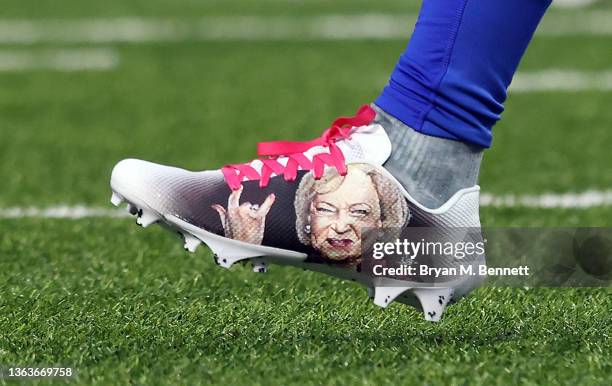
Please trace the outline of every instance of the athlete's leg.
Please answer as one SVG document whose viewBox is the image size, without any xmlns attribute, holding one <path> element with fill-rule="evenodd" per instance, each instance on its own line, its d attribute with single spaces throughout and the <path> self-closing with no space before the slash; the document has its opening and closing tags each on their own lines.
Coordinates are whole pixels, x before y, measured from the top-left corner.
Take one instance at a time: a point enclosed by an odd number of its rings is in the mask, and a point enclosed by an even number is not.
<svg viewBox="0 0 612 386">
<path fill-rule="evenodd" d="M 535 31 L 551 0 L 424 0 L 417 23 L 409 44 L 397 63 L 389 82 L 375 103 L 379 108 L 379 120 L 387 130 L 394 144 L 393 154 L 385 166 L 396 176 L 417 200 L 430 207 L 440 206 L 460 188 L 471 186 L 476 183 L 483 148 L 489 147 L 492 139 L 491 129 L 500 118 L 508 87 L 519 63 Z"/>
</svg>

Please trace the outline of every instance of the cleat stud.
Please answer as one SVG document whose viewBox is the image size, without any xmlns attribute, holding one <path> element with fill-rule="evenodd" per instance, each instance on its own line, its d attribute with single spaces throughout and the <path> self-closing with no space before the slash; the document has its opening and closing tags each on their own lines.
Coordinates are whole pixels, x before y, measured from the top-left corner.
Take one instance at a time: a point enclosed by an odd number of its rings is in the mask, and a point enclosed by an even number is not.
<svg viewBox="0 0 612 386">
<path fill-rule="evenodd" d="M 215 262 L 219 265 L 225 268 L 229 268 L 236 263 L 254 258 L 266 256 L 262 251 L 262 246 L 253 245 L 229 238 L 226 238 L 219 235 L 208 232 L 193 225 L 171 214 L 165 214 L 162 218 L 166 221 L 176 230 L 182 230 L 185 234 L 189 234 L 200 240 L 200 242 L 205 243 L 213 255 L 216 255 Z"/>
<path fill-rule="evenodd" d="M 252 268 L 253 272 L 263 273 L 267 272 L 267 269 L 266 264 L 264 260 L 260 258 L 253 258 L 251 259 L 252 263 Z"/>
<path fill-rule="evenodd" d="M 192 235 L 187 233 L 182 234 L 180 231 L 179 233 L 183 235 L 184 239 L 184 246 L 185 250 L 190 251 L 188 252 L 194 253 L 199 245 L 202 243 L 199 239 Z"/>
<path fill-rule="evenodd" d="M 438 322 L 439 321 L 448 303 L 446 300 L 452 297 L 453 290 L 450 288 L 437 287 L 439 288 L 418 288 L 413 291 L 420 303 L 425 316 L 425 320 Z"/>
<path fill-rule="evenodd" d="M 387 307 L 394 300 L 404 292 L 410 288 L 408 287 L 400 287 L 383 286 L 379 287 L 375 287 L 372 292 L 372 290 L 368 289 L 368 294 L 373 300 L 375 304 L 383 308 Z"/>
<path fill-rule="evenodd" d="M 136 215 L 138 213 L 138 209 L 132 204 L 128 203 L 127 206 L 127 211 L 132 215 Z"/>
<path fill-rule="evenodd" d="M 136 221 L 140 225 L 145 228 L 159 220 L 159 218 L 155 213 L 147 211 L 146 212 L 141 209 L 140 208 L 139 215 L 139 216 Z"/>
<path fill-rule="evenodd" d="M 111 202 L 114 206 L 118 206 L 124 201 L 122 197 L 117 194 L 118 193 L 113 192 L 110 200 Z"/>
</svg>

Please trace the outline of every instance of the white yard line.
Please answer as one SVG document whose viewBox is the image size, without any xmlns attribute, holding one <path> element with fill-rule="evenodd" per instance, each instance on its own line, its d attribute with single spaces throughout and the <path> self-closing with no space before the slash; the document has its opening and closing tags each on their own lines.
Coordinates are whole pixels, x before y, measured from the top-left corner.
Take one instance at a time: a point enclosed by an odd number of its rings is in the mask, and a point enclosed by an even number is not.
<svg viewBox="0 0 612 386">
<path fill-rule="evenodd" d="M 593 90 L 598 91 L 612 91 L 612 70 L 593 72 L 570 70 L 548 69 L 546 70 L 531 72 L 519 72 L 515 77 L 509 91 L 516 93 L 523 93 L 545 91 L 566 91 L 573 92 Z"/>
<path fill-rule="evenodd" d="M 120 59 L 119 55 L 115 50 L 107 48 L 79 48 L 77 49 L 51 49 L 19 50 L 15 49 L 9 50 L 0 50 L 0 72 L 9 72 L 39 70 L 49 70 L 70 72 L 71 71 L 100 71 L 111 70 L 118 66 Z"/>
<path fill-rule="evenodd" d="M 406 37 L 410 31 L 409 24 L 414 22 L 414 16 L 370 15 L 361 16 L 329 16 L 301 18 L 279 17 L 207 17 L 196 21 L 163 19 L 127 18 L 105 19 L 41 20 L 0 20 L 0 43 L 19 44 L 54 43 L 136 43 L 173 42 L 189 40 L 215 41 L 234 40 L 262 41 L 273 40 L 296 40 L 325 39 L 338 40 L 368 38 L 385 38 Z"/>
<path fill-rule="evenodd" d="M 546 14 L 537 32 L 537 36 L 612 36 L 612 12 L 604 10 L 592 10 L 588 11 L 569 11 Z"/>
<path fill-rule="evenodd" d="M 300 17 L 270 16 L 225 16 L 207 17 L 196 20 L 180 19 L 161 19 L 130 17 L 105 19 L 101 18 L 54 20 L 24 20 L 0 19 L 0 44 L 74 43 L 89 44 L 173 42 L 189 40 L 212 41 L 238 40 L 251 41 L 286 40 L 294 41 L 305 40 L 404 39 L 408 38 L 417 17 L 413 14 L 382 14 L 340 15 L 331 15 Z M 537 33 L 542 36 L 593 35 L 612 36 L 612 11 L 594 11 L 552 12 L 546 16 Z"/>
<path fill-rule="evenodd" d="M 525 93 L 548 92 L 572 92 L 595 91 L 603 91 L 608 92 L 612 91 L 612 69 L 600 71 L 587 71 L 556 69 L 552 68 L 538 71 L 521 71 L 516 74 L 508 91 L 514 94 Z M 384 72 L 371 81 L 378 85 L 385 84 L 388 80 L 389 74 Z"/>
<path fill-rule="evenodd" d="M 612 206 L 612 190 L 604 191 L 597 191 L 593 190 L 580 193 L 573 193 L 555 194 L 551 193 L 539 195 L 495 195 L 483 193 L 480 200 L 483 207 L 513 208 L 527 208 L 556 209 L 560 208 L 579 209 L 608 206 Z M 121 218 L 130 216 L 124 208 L 113 209 L 109 203 L 109 207 L 104 207 L 80 205 L 60 205 L 43 208 L 35 207 L 14 207 L 0 208 L 0 219 L 39 218 L 77 219 L 101 217 Z"/>
<path fill-rule="evenodd" d="M 120 55 L 116 50 L 108 48 L 76 48 L 74 49 L 14 49 L 8 50 L 0 48 L 0 72 L 7 72 L 41 70 L 70 71 L 100 71 L 111 70 L 117 67 L 120 61 Z M 518 73 L 512 83 L 510 92 L 519 93 L 524 93 L 544 91 L 585 91 L 589 90 L 612 91 L 612 70 L 593 72 L 589 72 L 573 70 L 549 69 L 540 71 Z M 386 80 L 386 74 L 380 78 Z"/>
<path fill-rule="evenodd" d="M 554 193 L 549 193 L 538 195 L 494 195 L 486 193 L 482 194 L 480 200 L 482 206 L 487 207 L 504 207 L 513 208 L 517 207 L 530 208 L 544 208 L 548 209 L 561 208 L 566 208 L 575 209 L 608 206 L 612 206 L 612 190 L 601 191 L 591 190 L 579 193 L 564 193 L 560 194 Z"/>
<path fill-rule="evenodd" d="M 557 7 L 558 8 L 580 8 L 589 6 L 596 3 L 600 1 L 601 0 L 553 0 L 553 6 Z"/>
<path fill-rule="evenodd" d="M 6 219 L 15 218 L 58 218 L 77 219 L 99 217 L 126 217 L 129 215 L 125 209 L 124 210 L 109 208 L 95 207 L 83 205 L 59 205 L 44 208 L 32 207 L 14 207 L 0 208 L 0 218 Z"/>
</svg>

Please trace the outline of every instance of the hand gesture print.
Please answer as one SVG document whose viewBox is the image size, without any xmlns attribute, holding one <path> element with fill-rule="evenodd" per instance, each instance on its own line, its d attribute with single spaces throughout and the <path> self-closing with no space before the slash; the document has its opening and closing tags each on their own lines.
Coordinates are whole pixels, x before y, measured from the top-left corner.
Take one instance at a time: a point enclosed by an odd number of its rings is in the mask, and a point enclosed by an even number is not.
<svg viewBox="0 0 612 386">
<path fill-rule="evenodd" d="M 267 196 L 263 203 L 260 205 L 247 202 L 240 204 L 240 197 L 244 188 L 241 185 L 240 189 L 234 191 L 229 195 L 227 209 L 221 205 L 217 204 L 210 206 L 218 212 L 226 237 L 254 244 L 261 245 L 263 238 L 265 226 L 265 219 L 271 208 L 275 200 L 275 196 L 273 193 Z"/>
</svg>

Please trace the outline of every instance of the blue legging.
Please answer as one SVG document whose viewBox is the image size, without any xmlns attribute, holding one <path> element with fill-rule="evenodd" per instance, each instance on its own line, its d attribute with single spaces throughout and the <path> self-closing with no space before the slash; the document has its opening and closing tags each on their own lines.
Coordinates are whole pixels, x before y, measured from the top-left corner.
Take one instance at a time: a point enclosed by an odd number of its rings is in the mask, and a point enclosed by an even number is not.
<svg viewBox="0 0 612 386">
<path fill-rule="evenodd" d="M 429 135 L 467 142 L 484 147 L 490 147 L 492 138 L 491 129 L 500 118 L 508 87 L 523 55 L 541 19 L 552 0 L 424 0 L 414 32 L 408 45 L 398 62 L 387 85 L 375 103 L 384 110 L 417 131 Z"/>
</svg>

